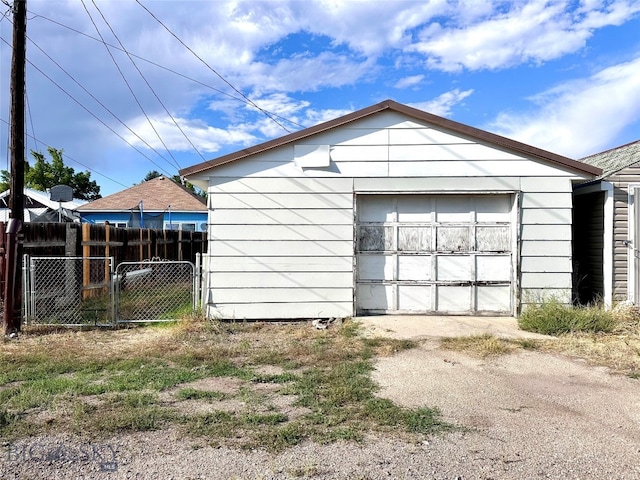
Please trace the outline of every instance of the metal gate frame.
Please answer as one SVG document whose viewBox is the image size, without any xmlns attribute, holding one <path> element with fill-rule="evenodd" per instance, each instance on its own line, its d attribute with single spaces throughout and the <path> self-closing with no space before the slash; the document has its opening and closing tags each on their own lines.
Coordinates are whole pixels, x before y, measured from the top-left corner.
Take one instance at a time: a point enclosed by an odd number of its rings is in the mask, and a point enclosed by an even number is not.
<svg viewBox="0 0 640 480">
<path fill-rule="evenodd" d="M 23 278 L 22 313 L 25 325 L 58 326 L 72 327 L 91 326 L 114 326 L 114 296 L 113 283 L 114 257 L 31 257 L 25 253 L 23 257 Z M 99 289 L 107 290 L 107 299 L 103 308 L 96 309 L 94 322 L 56 322 L 38 321 L 40 310 L 40 300 L 48 298 L 55 304 L 62 298 L 69 297 L 71 300 L 64 311 L 76 319 L 82 310 L 82 300 L 90 298 L 89 294 L 85 299 L 85 292 Z M 66 264 L 61 272 L 57 271 L 54 265 L 50 281 L 45 284 L 52 287 L 49 291 L 43 294 L 38 287 L 37 265 L 41 262 L 60 262 Z M 91 262 L 105 262 L 104 271 L 105 282 L 97 284 L 91 284 Z M 72 262 L 82 263 L 83 273 L 82 284 L 78 285 L 75 276 L 76 272 L 68 267 Z M 97 310 L 106 312 L 105 321 L 98 321 Z M 56 305 L 52 305 L 52 315 L 64 313 L 62 310 L 56 310 Z M 74 307 L 74 300 L 78 302 Z"/>
<path fill-rule="evenodd" d="M 155 269 L 159 267 L 171 265 L 176 266 L 187 266 L 190 268 L 191 284 L 190 292 L 191 298 L 191 309 L 197 309 L 200 301 L 200 277 L 201 273 L 200 260 L 200 254 L 196 258 L 196 264 L 186 261 L 155 260 L 138 262 L 121 262 L 116 268 L 113 279 L 114 291 L 114 324 L 140 323 L 155 322 L 169 322 L 178 320 L 180 319 L 174 316 L 164 317 L 158 314 L 145 318 L 140 318 L 135 315 L 133 316 L 137 318 L 123 318 L 122 310 L 123 298 L 122 293 L 124 289 L 125 279 L 135 276 L 133 282 L 138 283 L 143 283 L 146 276 L 153 275 Z M 132 271 L 131 268 L 137 268 Z"/>
<path fill-rule="evenodd" d="M 71 327 L 94 326 L 104 326 L 113 327 L 119 324 L 171 321 L 179 320 L 176 318 L 155 318 L 133 319 L 120 318 L 121 283 L 123 270 L 128 266 L 135 265 L 143 265 L 147 268 L 170 264 L 190 265 L 191 271 L 191 308 L 197 310 L 201 302 L 201 281 L 202 275 L 201 254 L 196 254 L 196 262 L 155 260 L 140 262 L 123 262 L 114 268 L 114 257 L 31 257 L 25 253 L 23 257 L 23 280 L 22 311 L 23 320 L 25 325 L 59 326 Z M 82 311 L 83 292 L 93 289 L 106 289 L 108 298 L 105 306 L 99 310 L 106 312 L 106 321 L 97 322 L 97 314 L 94 322 L 38 322 L 39 301 L 43 299 L 37 295 L 43 293 L 36 290 L 37 280 L 37 265 L 40 261 L 63 262 L 82 262 L 83 268 L 87 270 L 87 263 L 92 261 L 105 262 L 105 282 L 96 285 L 84 284 L 86 272 L 83 270 L 83 284 L 78 287 L 77 282 L 69 284 L 70 274 L 68 268 L 52 268 L 53 272 L 52 279 L 45 284 L 54 287 L 46 294 L 47 298 L 60 299 L 66 292 L 79 302 L 75 306 L 75 313 Z M 69 302 L 72 307 L 68 310 L 73 310 L 73 302 Z"/>
</svg>

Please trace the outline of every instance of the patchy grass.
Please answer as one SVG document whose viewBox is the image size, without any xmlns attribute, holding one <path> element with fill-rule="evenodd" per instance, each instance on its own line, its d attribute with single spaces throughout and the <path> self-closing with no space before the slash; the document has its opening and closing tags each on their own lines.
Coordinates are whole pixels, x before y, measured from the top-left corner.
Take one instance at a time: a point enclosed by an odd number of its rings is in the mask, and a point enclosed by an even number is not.
<svg viewBox="0 0 640 480">
<path fill-rule="evenodd" d="M 560 354 L 583 359 L 593 365 L 606 367 L 617 373 L 622 374 L 634 379 L 640 379 L 640 312 L 636 307 L 622 306 L 605 313 L 613 322 L 605 331 L 572 331 L 565 333 L 559 333 L 554 339 L 510 339 L 498 338 L 488 334 L 463 337 L 441 339 L 441 347 L 448 350 L 460 351 L 481 358 L 509 354 L 524 350 L 536 350 L 542 352 Z M 597 310 L 595 306 L 578 310 Z M 557 307 L 547 307 L 546 314 Z M 600 313 L 593 313 L 594 318 Z"/>
<path fill-rule="evenodd" d="M 438 412 L 427 408 L 405 409 L 376 397 L 377 385 L 371 380 L 372 362 L 376 355 L 389 355 L 415 346 L 412 342 L 384 339 L 368 339 L 360 337 L 357 324 L 350 322 L 324 330 L 316 330 L 307 323 L 219 323 L 191 314 L 185 321 L 110 331 L 73 331 L 50 329 L 30 329 L 17 339 L 0 343 L 0 439 L 12 439 L 50 432 L 72 432 L 79 435 L 95 436 L 178 427 L 187 435 L 205 438 L 209 443 L 251 448 L 282 449 L 308 439 L 323 443 L 339 440 L 359 440 L 372 431 L 424 435 L 450 428 L 439 420 Z"/>
</svg>

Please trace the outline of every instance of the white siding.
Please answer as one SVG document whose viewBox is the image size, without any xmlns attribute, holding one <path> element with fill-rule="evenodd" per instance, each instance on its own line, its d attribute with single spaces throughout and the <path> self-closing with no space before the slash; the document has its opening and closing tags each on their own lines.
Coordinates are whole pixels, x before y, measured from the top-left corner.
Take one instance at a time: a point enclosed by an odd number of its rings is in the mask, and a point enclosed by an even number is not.
<svg viewBox="0 0 640 480">
<path fill-rule="evenodd" d="M 330 167 L 302 168 L 294 165 L 294 144 L 277 148 L 209 170 L 210 237 L 206 296 L 209 314 L 234 319 L 340 317 L 354 315 L 356 294 L 365 303 L 369 297 L 391 295 L 384 287 L 355 290 L 354 253 L 355 194 L 457 194 L 474 193 L 508 194 L 519 200 L 511 220 L 516 226 L 512 245 L 515 258 L 513 288 L 522 290 L 514 298 L 524 304 L 552 295 L 566 302 L 571 299 L 571 244 L 572 180 L 580 178 L 566 169 L 531 159 L 418 123 L 393 112 L 383 112 L 299 141 L 305 145 L 328 145 L 331 159 Z M 450 312 L 468 311 L 472 297 L 468 288 L 443 286 L 433 292 L 423 285 L 405 285 L 406 290 L 396 292 L 401 307 L 412 310 L 414 298 L 430 296 Z M 512 295 L 508 287 L 488 287 L 475 294 L 479 306 L 488 309 Z M 482 279 L 492 273 L 482 271 L 477 276 Z"/>
</svg>

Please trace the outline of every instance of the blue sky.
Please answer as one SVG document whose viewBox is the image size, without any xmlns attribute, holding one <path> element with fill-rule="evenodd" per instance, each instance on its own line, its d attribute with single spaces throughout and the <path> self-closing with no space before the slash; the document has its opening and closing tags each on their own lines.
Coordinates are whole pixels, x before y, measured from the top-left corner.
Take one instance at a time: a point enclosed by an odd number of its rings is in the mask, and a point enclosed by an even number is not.
<svg viewBox="0 0 640 480">
<path fill-rule="evenodd" d="M 140 182 L 151 169 L 172 175 L 181 169 L 389 99 L 573 158 L 579 158 L 640 139 L 640 0 L 556 0 L 310 1 L 28 0 L 27 90 L 28 100 L 27 132 L 29 149 L 44 151 L 47 145 L 64 149 L 66 163 L 79 171 L 90 170 L 105 196 Z M 8 169 L 9 95 L 12 17 L 9 12 L 0 23 L 0 168 Z M 9 10 L 0 2 L 0 16 Z"/>
</svg>

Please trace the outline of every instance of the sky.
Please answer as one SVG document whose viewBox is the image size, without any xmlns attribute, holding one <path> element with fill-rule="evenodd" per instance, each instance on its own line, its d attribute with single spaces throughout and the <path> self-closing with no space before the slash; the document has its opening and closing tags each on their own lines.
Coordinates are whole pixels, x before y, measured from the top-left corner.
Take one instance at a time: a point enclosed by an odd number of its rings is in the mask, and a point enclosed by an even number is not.
<svg viewBox="0 0 640 480">
<path fill-rule="evenodd" d="M 325 0 L 251 1 L 203 0 L 27 0 L 27 150 L 46 151 L 48 146 L 64 150 L 65 163 L 78 171 L 89 171 L 105 196 L 139 183 L 151 170 L 174 176 L 181 169 L 332 119 L 389 99 L 565 156 L 577 159 L 640 139 L 640 0 L 449 0 L 395 1 Z M 0 169 L 9 170 L 9 114 L 12 25 L 11 0 L 0 1 Z"/>
</svg>

